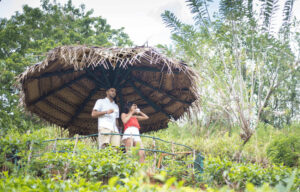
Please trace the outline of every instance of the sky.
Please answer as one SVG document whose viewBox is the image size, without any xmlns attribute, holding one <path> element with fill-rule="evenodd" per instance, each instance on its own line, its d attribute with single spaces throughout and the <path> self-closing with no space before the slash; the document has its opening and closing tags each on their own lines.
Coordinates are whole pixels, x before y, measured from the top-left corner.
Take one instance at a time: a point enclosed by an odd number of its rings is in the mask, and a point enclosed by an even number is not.
<svg viewBox="0 0 300 192">
<path fill-rule="evenodd" d="M 192 15 L 190 13 L 189 9 L 186 4 L 185 0 L 72 0 L 73 4 L 77 7 L 81 4 L 86 4 L 86 10 L 94 9 L 94 16 L 100 16 L 105 19 L 114 28 L 118 28 L 125 27 L 124 31 L 129 35 L 131 40 L 137 45 L 142 45 L 146 43 L 151 46 L 154 46 L 158 44 L 171 44 L 170 31 L 165 25 L 160 15 L 166 10 L 170 10 L 182 21 L 189 24 L 193 23 Z M 40 7 L 40 0 L 0 0 L 0 18 L 8 18 L 13 15 L 17 11 L 22 12 L 23 5 L 27 4 L 32 7 Z M 215 0 L 210 6 L 211 13 L 217 10 L 219 0 Z M 300 10 L 300 1 L 296 1 L 294 5 L 294 10 Z M 300 12 L 294 11 L 294 16 L 295 14 L 299 20 L 300 18 Z M 63 4 L 67 2 L 67 0 L 55 0 L 58 2 Z M 282 6 L 285 0 L 279 0 Z M 281 15 L 281 9 L 278 15 Z M 277 17 L 279 22 L 280 17 Z M 280 24 L 278 21 L 278 27 Z"/>
</svg>

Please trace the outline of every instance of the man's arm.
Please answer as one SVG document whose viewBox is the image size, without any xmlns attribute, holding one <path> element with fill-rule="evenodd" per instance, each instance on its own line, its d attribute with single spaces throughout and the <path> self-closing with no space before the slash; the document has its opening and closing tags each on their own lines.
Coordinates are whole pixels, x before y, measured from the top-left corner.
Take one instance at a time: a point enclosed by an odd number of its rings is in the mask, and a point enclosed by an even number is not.
<svg viewBox="0 0 300 192">
<path fill-rule="evenodd" d="M 101 111 L 93 110 L 91 114 L 91 115 L 93 118 L 97 118 L 106 114 L 109 114 L 113 112 L 115 110 L 111 109 L 107 111 Z"/>
</svg>

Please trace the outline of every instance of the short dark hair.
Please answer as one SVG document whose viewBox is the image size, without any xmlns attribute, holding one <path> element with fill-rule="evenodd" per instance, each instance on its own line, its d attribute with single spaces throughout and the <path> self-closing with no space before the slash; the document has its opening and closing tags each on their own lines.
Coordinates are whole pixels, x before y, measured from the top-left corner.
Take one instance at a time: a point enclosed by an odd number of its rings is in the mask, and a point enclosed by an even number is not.
<svg viewBox="0 0 300 192">
<path fill-rule="evenodd" d="M 124 108 L 124 113 L 128 113 L 129 112 L 131 107 L 134 103 L 132 102 L 127 102 Z"/>
<path fill-rule="evenodd" d="M 115 89 L 117 88 L 113 87 L 107 87 L 106 86 L 105 91 L 107 91 L 112 88 Z"/>
</svg>

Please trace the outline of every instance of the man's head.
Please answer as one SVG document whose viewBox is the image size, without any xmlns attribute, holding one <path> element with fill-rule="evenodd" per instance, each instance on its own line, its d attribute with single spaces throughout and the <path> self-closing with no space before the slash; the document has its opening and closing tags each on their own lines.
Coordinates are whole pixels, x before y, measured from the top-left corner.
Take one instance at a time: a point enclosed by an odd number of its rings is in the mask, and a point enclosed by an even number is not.
<svg viewBox="0 0 300 192">
<path fill-rule="evenodd" d="M 114 88 L 108 88 L 106 91 L 106 96 L 109 98 L 114 99 L 116 96 L 116 89 Z"/>
</svg>

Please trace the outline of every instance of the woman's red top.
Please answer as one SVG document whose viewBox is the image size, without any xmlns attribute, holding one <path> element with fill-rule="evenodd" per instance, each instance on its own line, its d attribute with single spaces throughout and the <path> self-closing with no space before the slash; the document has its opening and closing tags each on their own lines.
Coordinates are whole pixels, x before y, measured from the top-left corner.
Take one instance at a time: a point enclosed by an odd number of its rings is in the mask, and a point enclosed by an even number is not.
<svg viewBox="0 0 300 192">
<path fill-rule="evenodd" d="M 138 121 L 136 117 L 132 117 L 127 121 L 128 122 L 124 124 L 124 131 L 129 127 L 138 127 L 136 128 L 140 129 L 140 126 Z"/>
</svg>

